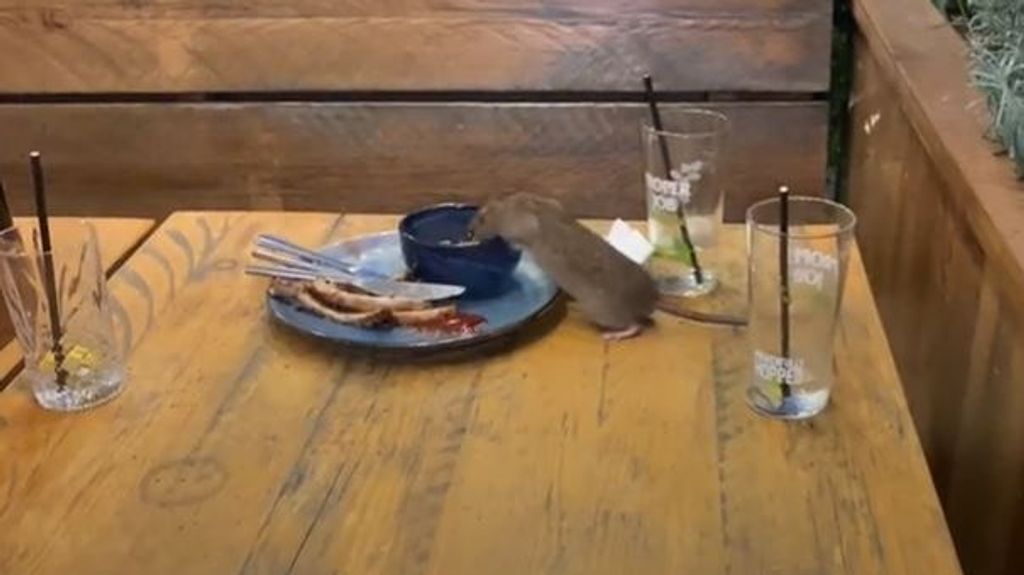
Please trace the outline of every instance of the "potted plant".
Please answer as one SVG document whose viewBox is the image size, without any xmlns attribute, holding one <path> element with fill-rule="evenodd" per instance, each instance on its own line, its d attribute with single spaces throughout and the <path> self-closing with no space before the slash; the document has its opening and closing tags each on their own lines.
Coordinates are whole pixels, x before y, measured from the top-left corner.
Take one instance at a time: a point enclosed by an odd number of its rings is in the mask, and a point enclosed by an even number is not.
<svg viewBox="0 0 1024 575">
<path fill-rule="evenodd" d="M 1018 174 L 1024 177 L 1024 0 L 936 0 L 937 6 L 948 14 L 953 22 L 967 37 L 972 52 L 972 79 L 975 85 L 985 96 L 992 118 L 990 133 L 1017 165 Z"/>
</svg>

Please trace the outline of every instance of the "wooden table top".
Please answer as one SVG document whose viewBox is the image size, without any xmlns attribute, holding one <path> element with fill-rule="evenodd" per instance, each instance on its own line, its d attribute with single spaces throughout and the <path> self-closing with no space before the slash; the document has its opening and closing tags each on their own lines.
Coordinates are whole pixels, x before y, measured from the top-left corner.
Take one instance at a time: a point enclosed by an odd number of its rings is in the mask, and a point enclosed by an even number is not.
<svg viewBox="0 0 1024 575">
<path fill-rule="evenodd" d="M 0 401 L 0 573 L 342 573 L 445 574 L 621 573 L 954 574 L 959 568 L 857 252 L 853 253 L 837 340 L 837 385 L 828 411 L 808 423 L 783 423 L 756 416 L 743 401 L 746 348 L 742 329 L 706 327 L 662 314 L 644 337 L 607 344 L 572 308 L 549 331 L 521 334 L 511 347 L 438 362 L 399 362 L 340 351 L 272 325 L 263 307 L 266 281 L 241 274 L 254 233 L 277 232 L 307 245 L 390 227 L 395 218 L 302 213 L 175 213 L 110 280 L 129 353 L 127 391 L 114 402 L 77 415 L 54 415 L 36 407 L 19 381 Z"/>
<path fill-rule="evenodd" d="M 98 239 L 102 263 L 108 274 L 113 272 L 146 237 L 156 224 L 152 219 L 130 218 L 85 218 L 95 226 Z M 14 338 L 14 331 L 6 311 L 0 311 L 0 390 L 20 368 L 22 357 L 21 350 Z M 76 225 L 83 218 L 57 217 L 51 219 L 52 232 L 55 236 L 60 234 L 63 227 Z M 21 217 L 14 219 L 17 225 L 36 222 L 35 218 Z"/>
</svg>

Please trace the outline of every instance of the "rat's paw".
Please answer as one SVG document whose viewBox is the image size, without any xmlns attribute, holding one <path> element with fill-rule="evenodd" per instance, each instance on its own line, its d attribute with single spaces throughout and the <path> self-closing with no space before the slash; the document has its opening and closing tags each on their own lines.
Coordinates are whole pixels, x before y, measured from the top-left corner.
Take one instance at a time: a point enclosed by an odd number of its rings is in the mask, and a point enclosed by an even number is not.
<svg viewBox="0 0 1024 575">
<path fill-rule="evenodd" d="M 616 331 L 606 331 L 602 334 L 604 339 L 610 341 L 615 341 L 627 339 L 637 336 L 642 332 L 641 325 L 635 324 L 624 329 Z"/>
</svg>

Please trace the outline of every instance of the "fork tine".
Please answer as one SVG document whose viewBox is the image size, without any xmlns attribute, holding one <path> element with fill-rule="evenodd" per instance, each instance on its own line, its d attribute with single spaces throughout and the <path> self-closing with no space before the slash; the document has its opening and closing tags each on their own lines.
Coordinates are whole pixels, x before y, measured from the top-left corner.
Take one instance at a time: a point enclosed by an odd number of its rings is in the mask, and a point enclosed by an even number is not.
<svg viewBox="0 0 1024 575">
<path fill-rule="evenodd" d="M 283 253 L 296 257 L 316 266 L 338 270 L 350 274 L 356 274 L 355 267 L 346 262 L 300 246 L 277 236 L 262 234 L 256 238 L 256 246 L 272 251 Z"/>
<path fill-rule="evenodd" d="M 270 252 L 263 248 L 257 248 L 251 252 L 251 256 L 256 259 L 292 268 L 301 269 L 309 271 L 313 271 L 317 268 L 311 264 L 303 260 L 279 253 Z"/>
<path fill-rule="evenodd" d="M 351 278 L 341 273 L 319 270 L 312 270 L 280 266 L 251 264 L 245 267 L 246 274 L 289 279 L 310 280 L 324 279 L 350 283 Z"/>
<path fill-rule="evenodd" d="M 315 280 L 317 276 L 315 274 L 298 270 L 274 267 L 272 266 L 250 265 L 245 267 L 245 273 L 249 275 L 287 279 L 306 280 Z"/>
</svg>

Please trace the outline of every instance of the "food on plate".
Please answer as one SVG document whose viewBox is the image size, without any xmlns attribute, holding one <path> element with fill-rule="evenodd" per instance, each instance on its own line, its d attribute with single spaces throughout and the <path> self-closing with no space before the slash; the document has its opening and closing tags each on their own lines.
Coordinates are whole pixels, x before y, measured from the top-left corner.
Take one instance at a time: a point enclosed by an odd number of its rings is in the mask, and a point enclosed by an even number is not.
<svg viewBox="0 0 1024 575">
<path fill-rule="evenodd" d="M 485 321 L 482 317 L 460 313 L 454 304 L 445 304 L 433 306 L 427 302 L 395 297 L 375 296 L 348 284 L 321 279 L 313 281 L 302 281 L 275 279 L 269 289 L 271 296 L 288 301 L 307 311 L 329 320 L 346 325 L 371 328 L 388 328 L 398 326 L 450 333 L 461 333 L 472 332 Z"/>
<path fill-rule="evenodd" d="M 383 309 L 393 311 L 426 309 L 430 305 L 425 302 L 398 297 L 374 296 L 360 291 L 353 287 L 321 279 L 313 281 L 306 290 L 319 301 L 333 308 L 361 311 L 374 311 Z"/>
<path fill-rule="evenodd" d="M 456 314 L 456 307 L 452 304 L 427 309 L 411 310 L 392 310 L 392 316 L 397 324 L 407 326 L 415 326 L 427 324 Z"/>
<path fill-rule="evenodd" d="M 346 324 L 371 327 L 385 323 L 388 319 L 388 310 L 384 309 L 351 312 L 347 311 L 339 311 L 323 303 L 307 291 L 299 291 L 295 297 L 295 302 L 306 309 L 333 321 Z"/>
</svg>

